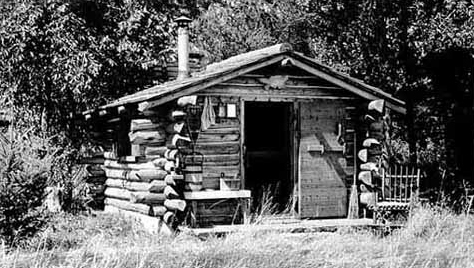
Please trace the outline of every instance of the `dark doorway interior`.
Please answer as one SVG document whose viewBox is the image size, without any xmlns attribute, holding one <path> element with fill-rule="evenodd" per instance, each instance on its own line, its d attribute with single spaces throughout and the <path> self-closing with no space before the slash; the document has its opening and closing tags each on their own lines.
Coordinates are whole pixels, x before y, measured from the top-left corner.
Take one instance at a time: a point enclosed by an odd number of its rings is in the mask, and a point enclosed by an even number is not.
<svg viewBox="0 0 474 268">
<path fill-rule="evenodd" d="M 261 209 L 262 204 L 266 204 L 266 209 L 271 207 L 273 212 L 277 213 L 284 211 L 289 207 L 292 194 L 291 170 L 290 141 L 290 123 L 291 103 L 254 102 L 245 102 L 245 138 L 246 154 L 245 158 L 246 176 L 246 187 L 252 191 L 253 202 L 252 207 L 253 211 Z"/>
</svg>

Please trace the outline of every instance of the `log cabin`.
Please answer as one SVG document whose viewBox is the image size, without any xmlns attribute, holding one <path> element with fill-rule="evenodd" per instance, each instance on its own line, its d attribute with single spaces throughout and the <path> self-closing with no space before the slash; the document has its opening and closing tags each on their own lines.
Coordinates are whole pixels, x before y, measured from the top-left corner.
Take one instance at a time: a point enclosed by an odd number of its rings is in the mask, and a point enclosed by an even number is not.
<svg viewBox="0 0 474 268">
<path fill-rule="evenodd" d="M 190 71 L 190 61 L 195 67 L 203 60 L 189 52 L 188 31 L 189 19 L 181 17 L 178 21 L 178 61 L 176 65 L 169 64 L 172 80 L 118 99 L 108 104 L 83 113 L 83 118 L 89 128 L 91 136 L 102 149 L 102 153 L 87 160 L 92 197 L 109 211 L 121 211 L 156 218 L 158 222 L 172 228 L 182 224 L 197 226 L 243 222 L 250 211 L 261 211 L 263 206 L 270 205 L 273 213 L 286 213 L 296 218 L 330 218 L 347 217 L 350 189 L 353 184 L 359 186 L 361 203 L 370 203 L 373 196 L 372 177 L 365 171 L 374 172 L 383 163 L 388 127 L 386 117 L 391 111 L 405 114 L 404 102 L 377 88 L 337 71 L 293 50 L 290 44 L 280 44 L 242 54 Z"/>
</svg>

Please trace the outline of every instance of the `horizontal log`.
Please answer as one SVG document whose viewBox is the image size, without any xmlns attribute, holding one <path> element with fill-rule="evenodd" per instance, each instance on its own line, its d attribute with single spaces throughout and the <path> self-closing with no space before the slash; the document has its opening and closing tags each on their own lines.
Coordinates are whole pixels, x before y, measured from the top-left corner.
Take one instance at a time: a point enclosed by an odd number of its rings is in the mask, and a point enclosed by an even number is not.
<svg viewBox="0 0 474 268">
<path fill-rule="evenodd" d="M 167 185 L 174 186 L 175 186 L 180 182 L 184 181 L 184 176 L 182 175 L 170 174 L 165 177 L 164 181 Z"/>
<path fill-rule="evenodd" d="M 379 148 L 370 148 L 366 149 L 368 150 L 368 155 L 372 156 L 376 155 L 380 155 L 382 154 L 382 150 L 381 147 L 377 147 Z"/>
<path fill-rule="evenodd" d="M 167 199 L 176 199 L 180 197 L 179 195 L 174 188 L 170 186 L 166 186 L 164 190 L 164 194 Z"/>
<path fill-rule="evenodd" d="M 111 140 L 115 138 L 115 137 L 114 133 L 104 132 L 94 131 L 90 131 L 89 134 L 91 139 L 96 140 Z M 108 129 L 104 131 L 112 131 L 114 130 Z"/>
<path fill-rule="evenodd" d="M 287 75 L 288 79 L 286 84 L 293 85 L 307 86 L 310 85 L 319 85 L 334 86 L 327 81 L 315 76 L 293 75 Z M 260 78 L 268 78 L 268 75 L 252 74 L 245 74 L 227 81 L 230 83 L 239 83 L 243 84 L 260 83 Z"/>
<path fill-rule="evenodd" d="M 107 187 L 104 192 L 104 194 L 107 198 L 108 197 L 125 200 L 129 201 L 130 199 L 130 191 L 129 191 L 125 189 L 109 187 Z"/>
<path fill-rule="evenodd" d="M 90 176 L 86 177 L 85 182 L 88 183 L 94 183 L 101 184 L 105 183 L 105 182 L 107 178 L 104 174 L 103 176 Z"/>
<path fill-rule="evenodd" d="M 271 92 L 276 91 L 281 94 L 285 94 L 286 92 L 296 94 L 300 93 L 309 92 L 309 94 L 303 94 L 308 95 L 326 93 L 333 91 L 339 92 L 339 93 L 343 92 L 343 89 L 326 83 L 325 85 L 318 84 L 314 84 L 310 85 L 301 83 L 302 84 L 295 84 L 289 81 L 286 81 L 285 85 L 281 88 L 268 87 L 268 85 L 257 80 L 255 83 L 241 83 L 229 81 L 222 83 L 220 83 L 218 87 L 212 87 L 215 88 L 223 88 L 230 87 L 236 89 L 243 89 L 243 93 L 248 92 Z M 278 92 L 280 91 L 287 91 L 285 92 Z"/>
<path fill-rule="evenodd" d="M 168 172 L 169 173 L 170 173 L 175 170 L 175 163 L 173 161 L 170 161 L 166 162 L 166 163 L 164 167 L 164 170 Z"/>
<path fill-rule="evenodd" d="M 201 183 L 191 183 L 187 182 L 185 185 L 185 190 L 188 191 L 201 191 L 203 189 L 203 185 L 201 181 Z"/>
<path fill-rule="evenodd" d="M 143 204 L 130 203 L 129 201 L 119 200 L 121 199 L 109 198 L 105 198 L 104 203 L 106 205 L 112 206 L 121 209 L 129 211 L 137 212 L 145 215 L 149 215 L 152 214 L 151 207 L 147 205 Z"/>
<path fill-rule="evenodd" d="M 88 176 L 105 176 L 105 171 L 98 165 L 88 165 L 86 168 L 86 170 L 88 174 Z"/>
<path fill-rule="evenodd" d="M 150 211 L 151 216 L 159 217 L 164 216 L 167 211 L 166 207 L 163 205 L 152 205 L 151 208 L 151 213 Z"/>
<path fill-rule="evenodd" d="M 87 158 L 83 158 L 78 161 L 80 165 L 81 164 L 102 164 L 104 162 L 104 158 L 102 157 L 85 157 Z"/>
<path fill-rule="evenodd" d="M 321 86 L 286 86 L 285 89 L 264 89 L 263 85 L 251 84 L 253 85 L 237 84 L 226 84 L 222 85 L 217 85 L 201 91 L 200 94 L 207 94 L 225 96 L 237 96 L 252 97 L 256 96 L 271 97 L 286 97 L 308 99 L 312 97 L 334 97 L 339 98 L 348 96 L 347 92 L 341 88 Z"/>
<path fill-rule="evenodd" d="M 120 169 L 112 169 L 104 167 L 104 168 L 106 175 L 107 178 L 127 179 L 128 179 L 130 170 Z"/>
<path fill-rule="evenodd" d="M 115 152 L 112 152 L 108 151 L 103 153 L 103 157 L 106 159 L 114 160 L 118 160 L 118 157 Z"/>
<path fill-rule="evenodd" d="M 359 160 L 360 160 L 365 163 L 366 162 L 368 161 L 368 153 L 367 149 L 363 149 L 359 151 L 357 155 L 358 155 Z"/>
<path fill-rule="evenodd" d="M 379 168 L 378 168 L 376 163 L 368 162 L 369 163 L 364 163 L 360 165 L 361 170 L 370 171 L 378 172 Z"/>
<path fill-rule="evenodd" d="M 174 149 L 167 149 L 164 154 L 164 157 L 169 160 L 173 160 L 177 159 L 179 151 L 180 150 Z"/>
<path fill-rule="evenodd" d="M 209 155 L 204 155 L 203 158 L 204 165 L 213 166 L 223 166 L 234 165 L 238 165 L 240 161 L 240 154 L 207 154 Z M 183 163 L 188 164 L 192 163 L 192 159 L 186 158 L 185 158 Z"/>
<path fill-rule="evenodd" d="M 369 126 L 369 131 L 380 132 L 384 131 L 383 130 L 383 123 L 382 121 L 378 121 L 376 122 L 372 122 Z"/>
<path fill-rule="evenodd" d="M 153 117 L 155 118 L 162 117 L 166 114 L 161 113 L 161 111 L 159 111 L 152 109 L 148 109 L 141 111 L 141 114 L 146 117 Z"/>
<path fill-rule="evenodd" d="M 203 177 L 221 177 L 223 176 L 229 178 L 233 178 L 237 177 L 240 172 L 240 167 L 239 165 L 229 166 L 209 166 L 205 165 L 204 167 L 203 165 Z"/>
<path fill-rule="evenodd" d="M 144 158 L 146 162 L 152 162 L 157 159 L 162 158 L 164 157 L 161 155 L 145 155 Z"/>
<path fill-rule="evenodd" d="M 134 170 L 130 171 L 129 178 L 130 180 L 139 181 L 140 181 L 163 180 L 166 176 L 168 174 L 166 171 L 158 169 L 146 169 L 148 170 L 143 169 L 145 170 L 140 170 L 136 171 Z"/>
<path fill-rule="evenodd" d="M 164 181 L 160 181 L 156 180 L 151 182 L 157 182 L 157 183 L 139 182 L 131 181 L 119 179 L 107 179 L 105 183 L 105 185 L 110 186 L 108 187 L 120 188 L 132 191 L 142 191 L 147 192 L 153 189 L 154 192 L 157 192 L 158 188 L 158 185 L 162 185 L 161 188 L 161 192 L 163 192 L 165 184 Z"/>
<path fill-rule="evenodd" d="M 238 134 L 216 134 L 200 133 L 198 137 L 197 142 L 222 142 L 237 141 L 240 139 L 240 135 Z"/>
<path fill-rule="evenodd" d="M 373 138 L 368 138 L 363 141 L 363 146 L 367 148 L 370 148 L 375 145 L 376 146 L 380 146 L 380 142 L 377 140 Z"/>
<path fill-rule="evenodd" d="M 120 156 L 118 159 L 118 163 L 144 163 L 148 162 L 144 156 L 128 155 L 130 156 Z"/>
<path fill-rule="evenodd" d="M 211 125 L 206 131 L 209 131 L 214 129 L 229 128 L 239 128 L 240 126 L 240 122 L 238 118 L 219 118 L 215 125 Z"/>
<path fill-rule="evenodd" d="M 118 161 L 112 160 L 105 160 L 103 166 L 107 168 L 116 169 L 136 170 L 147 169 L 154 169 L 159 167 L 155 166 L 153 162 L 141 163 L 118 163 Z"/>
<path fill-rule="evenodd" d="M 204 189 L 215 190 L 220 190 L 220 177 L 205 177 L 204 176 L 202 185 Z"/>
<path fill-rule="evenodd" d="M 88 156 L 91 157 L 104 157 L 104 153 L 103 148 L 97 150 L 93 150 L 93 151 L 88 153 Z"/>
<path fill-rule="evenodd" d="M 376 196 L 375 193 L 369 192 L 363 192 L 362 194 L 361 192 L 359 199 L 361 204 L 370 205 L 375 205 L 376 201 L 375 203 Z"/>
<path fill-rule="evenodd" d="M 377 99 L 379 100 L 374 100 L 369 103 L 368 106 L 368 110 L 371 111 L 375 111 L 379 113 L 379 114 L 383 114 L 384 109 L 385 105 L 385 101 L 382 99 Z"/>
<path fill-rule="evenodd" d="M 166 186 L 167 185 L 165 181 L 163 180 L 154 180 L 150 182 L 150 185 L 148 191 L 154 193 L 163 193 L 164 189 Z"/>
<path fill-rule="evenodd" d="M 361 184 L 359 186 L 361 192 L 363 193 L 368 192 L 372 192 L 374 189 L 371 187 L 367 185 Z"/>
<path fill-rule="evenodd" d="M 173 111 L 171 111 L 168 116 L 168 120 L 169 119 L 174 122 L 179 122 L 184 120 L 186 115 L 187 114 L 183 111 L 177 110 Z"/>
<path fill-rule="evenodd" d="M 145 146 L 140 144 L 131 144 L 130 147 L 131 149 L 130 154 L 134 156 L 144 156 L 145 154 Z"/>
<path fill-rule="evenodd" d="M 161 169 L 164 169 L 165 166 L 167 162 L 168 162 L 170 161 L 165 158 L 157 158 L 152 161 L 153 165 Z"/>
<path fill-rule="evenodd" d="M 230 166 L 239 165 L 240 161 L 238 160 L 234 160 L 230 161 L 223 161 L 209 162 L 205 162 L 206 165 L 211 166 Z"/>
<path fill-rule="evenodd" d="M 163 216 L 163 220 L 166 224 L 171 225 L 175 220 L 175 213 L 171 212 L 172 211 L 167 211 Z"/>
<path fill-rule="evenodd" d="M 201 153 L 205 155 L 226 154 L 235 154 L 239 152 L 240 150 L 240 143 L 238 142 L 209 142 L 205 143 L 201 142 L 197 142 L 195 148 L 196 151 Z"/>
<path fill-rule="evenodd" d="M 165 126 L 163 122 L 155 122 L 149 119 L 132 119 L 131 122 L 130 127 L 130 131 L 134 132 L 138 131 L 163 130 Z"/>
<path fill-rule="evenodd" d="M 165 200 L 164 204 L 167 209 L 172 211 L 175 210 L 184 211 L 186 207 L 186 201 L 178 199 L 169 199 Z"/>
<path fill-rule="evenodd" d="M 88 192 L 91 194 L 95 194 L 95 195 L 99 194 L 103 194 L 106 188 L 106 186 L 102 184 L 89 184 L 88 187 Z"/>
<path fill-rule="evenodd" d="M 188 105 L 196 105 L 197 101 L 197 96 L 195 95 L 192 95 L 188 96 L 184 96 L 178 99 L 177 102 L 178 106 L 183 107 L 187 106 Z"/>
<path fill-rule="evenodd" d="M 87 197 L 89 198 L 94 200 L 92 201 L 96 204 L 102 204 L 104 201 L 105 197 L 102 192 L 102 194 L 97 194 L 99 195 L 88 193 L 90 194 L 86 194 L 86 198 Z"/>
<path fill-rule="evenodd" d="M 369 137 L 379 140 L 379 141 L 383 141 L 385 138 L 385 136 L 383 132 L 381 132 L 369 131 Z"/>
<path fill-rule="evenodd" d="M 166 171 L 158 169 L 159 168 L 151 169 L 132 170 L 128 169 L 116 169 L 104 168 L 106 173 L 106 177 L 109 178 L 121 179 L 133 181 L 137 181 L 148 182 L 152 180 L 163 180 L 168 173 Z"/>
<path fill-rule="evenodd" d="M 240 161 L 240 154 L 236 153 L 238 154 L 218 154 L 214 155 L 210 154 L 204 155 L 204 163 L 207 165 L 219 165 L 219 163 L 222 163 L 222 165 L 231 165 L 233 164 L 238 165 Z"/>
<path fill-rule="evenodd" d="M 145 145 L 146 144 L 163 144 L 166 140 L 166 133 L 162 130 L 156 130 L 150 131 L 152 130 L 148 131 L 141 131 L 133 132 L 129 133 L 129 137 L 130 143 L 135 144 Z"/>
<path fill-rule="evenodd" d="M 185 123 L 183 122 L 176 122 L 171 124 L 166 127 L 166 132 L 169 134 L 181 134 L 185 129 Z"/>
<path fill-rule="evenodd" d="M 191 144 L 191 139 L 188 137 L 182 135 L 176 134 L 175 134 L 169 136 L 166 141 L 166 145 L 168 149 L 176 149 L 176 148 L 189 146 L 190 142 Z"/>
<path fill-rule="evenodd" d="M 371 186 L 372 186 L 372 172 L 370 171 L 361 171 L 358 175 L 358 180 L 359 180 L 365 184 Z"/>
<path fill-rule="evenodd" d="M 205 176 L 203 178 L 203 182 L 202 184 L 204 189 L 220 190 L 220 178 L 221 180 L 220 174 L 214 173 L 208 173 L 210 174 L 205 174 Z M 231 174 L 233 173 L 227 173 L 224 177 L 224 179 L 233 179 L 238 175 L 237 173 Z"/>
<path fill-rule="evenodd" d="M 154 204 L 154 205 L 159 204 L 163 204 L 164 200 L 166 199 L 164 194 L 160 193 L 140 192 L 130 192 L 130 201 L 133 203 Z"/>
<path fill-rule="evenodd" d="M 154 155 L 164 156 L 165 152 L 169 149 L 165 146 L 146 146 L 145 149 L 145 155 L 151 155 L 156 156 Z"/>
<path fill-rule="evenodd" d="M 240 129 L 237 127 L 230 127 L 222 126 L 219 124 L 217 124 L 212 127 L 213 128 L 207 128 L 209 129 L 200 132 L 200 135 L 208 135 L 217 134 L 215 135 L 224 134 L 238 134 L 240 133 Z"/>
</svg>

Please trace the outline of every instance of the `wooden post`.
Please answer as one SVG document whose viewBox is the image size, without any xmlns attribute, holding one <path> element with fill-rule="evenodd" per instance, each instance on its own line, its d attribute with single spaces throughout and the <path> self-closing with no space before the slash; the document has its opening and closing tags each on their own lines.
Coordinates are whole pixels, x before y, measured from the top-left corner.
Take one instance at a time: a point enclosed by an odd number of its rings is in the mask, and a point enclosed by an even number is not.
<svg viewBox="0 0 474 268">
<path fill-rule="evenodd" d="M 397 170 L 396 165 L 395 165 L 390 176 L 391 176 L 391 184 L 392 182 L 391 189 L 391 200 L 389 201 L 395 201 L 396 195 L 396 182 L 397 178 L 396 173 L 397 175 Z"/>
<path fill-rule="evenodd" d="M 419 197 L 420 185 L 420 169 L 417 169 L 417 174 L 416 181 L 417 179 L 416 183 L 417 183 L 416 195 L 417 201 Z"/>
<path fill-rule="evenodd" d="M 386 169 L 382 168 L 382 185 L 381 183 L 382 189 L 382 199 L 386 198 L 385 197 L 385 170 Z M 377 203 L 378 200 L 376 198 L 375 202 Z"/>
<path fill-rule="evenodd" d="M 405 190 L 405 197 L 404 195 L 405 202 L 406 202 L 410 201 L 408 199 L 408 189 L 409 173 L 409 168 L 410 167 L 406 166 L 406 171 L 405 182 L 404 186 Z"/>
<path fill-rule="evenodd" d="M 293 190 L 292 213 L 294 217 L 296 214 L 296 208 L 295 206 L 297 202 L 298 198 L 298 183 L 299 179 L 298 175 L 299 165 L 298 157 L 299 151 L 299 121 L 300 123 L 299 116 L 299 102 L 293 102 L 292 117 L 293 121 L 292 123 L 291 136 L 292 145 L 291 143 L 292 148 L 291 153 L 292 151 L 291 160 L 291 169 L 293 186 Z"/>
<path fill-rule="evenodd" d="M 242 218 L 243 224 L 247 224 L 248 222 L 248 217 L 250 208 L 250 204 L 249 200 L 251 199 L 247 198 L 241 198 L 240 201 L 241 210 L 242 214 Z"/>
<path fill-rule="evenodd" d="M 198 209 L 197 202 L 198 201 L 195 200 L 191 201 L 191 209 L 192 207 L 191 216 L 191 220 L 190 224 L 192 228 L 198 227 L 197 226 L 197 215 Z"/>
<path fill-rule="evenodd" d="M 241 185 L 240 189 L 245 189 L 245 161 L 244 163 L 246 151 L 245 142 L 245 102 L 241 97 L 239 101 L 240 103 L 240 163 Z"/>
<path fill-rule="evenodd" d="M 403 175 L 403 166 L 400 166 L 400 170 L 399 185 L 398 183 L 399 187 L 399 202 L 403 202 L 402 195 L 402 191 Z"/>
</svg>

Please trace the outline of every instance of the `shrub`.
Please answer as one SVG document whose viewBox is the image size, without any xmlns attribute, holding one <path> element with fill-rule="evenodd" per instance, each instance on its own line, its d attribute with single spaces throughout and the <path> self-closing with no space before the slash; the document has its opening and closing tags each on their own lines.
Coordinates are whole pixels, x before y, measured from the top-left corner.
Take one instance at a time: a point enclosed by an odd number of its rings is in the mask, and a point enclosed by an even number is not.
<svg viewBox="0 0 474 268">
<path fill-rule="evenodd" d="M 42 225 L 45 219 L 44 215 L 40 210 L 47 180 L 50 161 L 44 158 L 42 160 L 37 157 L 38 152 L 35 152 L 38 146 L 34 146 L 34 141 L 24 136 L 15 135 L 11 133 L 10 137 L 0 134 L 0 238 L 10 245 L 14 244 L 17 240 L 34 234 Z"/>
</svg>

